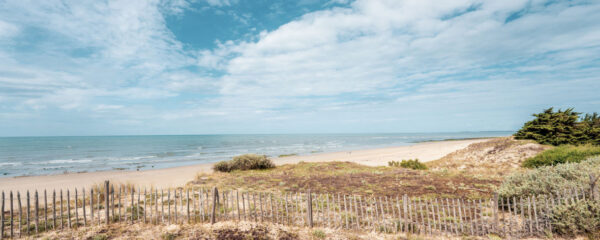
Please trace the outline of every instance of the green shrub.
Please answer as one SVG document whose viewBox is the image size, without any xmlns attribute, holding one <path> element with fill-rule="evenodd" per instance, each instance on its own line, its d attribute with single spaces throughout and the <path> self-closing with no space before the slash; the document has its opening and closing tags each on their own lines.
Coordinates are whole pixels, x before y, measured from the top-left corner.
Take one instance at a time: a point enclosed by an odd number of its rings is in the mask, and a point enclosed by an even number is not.
<svg viewBox="0 0 600 240">
<path fill-rule="evenodd" d="M 422 163 L 417 159 L 411 160 L 413 159 L 408 159 L 410 160 L 403 160 L 400 162 L 396 161 L 392 161 L 388 162 L 388 166 L 397 167 L 408 168 L 416 170 L 426 170 L 427 168 L 427 166 L 426 165 Z"/>
<path fill-rule="evenodd" d="M 530 139 L 542 144 L 549 144 L 557 146 L 564 144 L 600 144 L 600 117 L 597 113 L 587 114 L 582 118 L 580 118 L 580 113 L 574 112 L 572 108 L 563 111 L 559 109 L 556 113 L 551 107 L 538 114 L 533 114 L 535 119 L 525 123 L 523 127 L 514 135 L 516 139 Z"/>
<path fill-rule="evenodd" d="M 215 163 L 213 166 L 213 170 L 215 171 L 224 172 L 228 172 L 232 171 L 230 167 L 230 163 L 227 161 L 222 161 Z"/>
<path fill-rule="evenodd" d="M 554 231 L 562 235 L 574 236 L 580 234 L 596 235 L 597 237 L 600 230 L 600 201 L 584 200 L 583 201 L 564 203 L 553 208 L 552 213 L 551 221 L 554 228 Z M 594 237 L 593 239 L 598 239 Z"/>
<path fill-rule="evenodd" d="M 427 166 L 419 161 L 418 159 L 410 160 L 402 160 L 402 163 L 401 161 L 400 166 L 404 168 L 408 168 L 416 170 L 426 170 L 427 168 Z"/>
<path fill-rule="evenodd" d="M 562 145 L 545 151 L 531 158 L 525 160 L 522 164 L 523 167 L 530 168 L 534 168 L 542 166 L 550 166 L 565 163 L 575 163 L 580 162 L 592 156 L 600 155 L 600 146 L 588 145 L 581 145 L 577 146 L 569 145 Z"/>
<path fill-rule="evenodd" d="M 516 197 L 516 198 L 542 194 L 543 195 L 554 194 L 558 191 L 563 191 L 566 189 L 571 189 L 577 187 L 589 188 L 589 174 L 600 174 L 600 157 L 593 157 L 578 163 L 572 163 L 541 167 L 523 172 L 517 172 L 507 176 L 497 191 L 501 197 Z"/>
<path fill-rule="evenodd" d="M 246 154 L 234 157 L 231 161 L 224 161 L 216 163 L 213 167 L 213 170 L 223 172 L 230 172 L 236 170 L 241 170 L 264 169 L 269 169 L 275 167 L 274 163 L 265 155 Z"/>
</svg>

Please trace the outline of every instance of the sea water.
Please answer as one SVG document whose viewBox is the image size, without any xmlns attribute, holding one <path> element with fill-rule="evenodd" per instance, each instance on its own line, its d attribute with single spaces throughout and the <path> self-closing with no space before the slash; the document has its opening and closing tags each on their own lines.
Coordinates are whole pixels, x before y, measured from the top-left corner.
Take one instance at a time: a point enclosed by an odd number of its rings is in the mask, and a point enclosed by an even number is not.
<svg viewBox="0 0 600 240">
<path fill-rule="evenodd" d="M 265 135 L 197 135 L 133 136 L 84 136 L 62 137 L 0 137 L 0 177 L 55 174 L 71 172 L 85 172 L 111 170 L 140 170 L 166 168 L 227 160 L 234 156 L 249 153 L 264 154 L 273 157 L 286 154 L 305 155 L 309 154 L 408 145 L 426 141 L 504 136 L 512 134 L 512 132 L 461 132 L 457 133 L 409 133 L 387 134 L 287 134 Z"/>
</svg>

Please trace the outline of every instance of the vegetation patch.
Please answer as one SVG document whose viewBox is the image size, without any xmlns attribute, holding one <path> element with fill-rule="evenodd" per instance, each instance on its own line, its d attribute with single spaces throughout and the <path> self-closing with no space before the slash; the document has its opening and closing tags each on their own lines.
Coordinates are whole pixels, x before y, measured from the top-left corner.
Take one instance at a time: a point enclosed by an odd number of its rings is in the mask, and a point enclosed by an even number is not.
<svg viewBox="0 0 600 240">
<path fill-rule="evenodd" d="M 213 166 L 213 170 L 220 172 L 229 172 L 237 170 L 245 170 L 266 169 L 275 168 L 275 165 L 266 155 L 248 154 L 238 156 L 234 157 L 231 161 L 222 161 L 217 163 Z"/>
<path fill-rule="evenodd" d="M 401 167 L 405 168 L 409 168 L 415 170 L 424 170 L 428 169 L 426 165 L 418 161 L 420 160 L 416 159 L 414 160 L 402 160 L 402 162 L 400 164 Z"/>
<path fill-rule="evenodd" d="M 538 154 L 544 150 L 552 148 L 551 146 L 543 145 L 537 143 L 531 140 L 516 140 L 512 137 L 501 137 L 482 142 L 470 144 L 467 148 L 461 149 L 447 155 L 438 160 L 425 163 L 431 171 L 446 172 L 457 174 L 463 174 L 480 178 L 489 178 L 502 179 L 509 173 L 517 171 L 522 171 L 521 166 L 523 161 Z"/>
<path fill-rule="evenodd" d="M 590 239 L 598 239 L 600 236 L 600 201 L 585 200 L 574 203 L 572 202 L 566 202 L 553 208 L 552 223 L 555 232 L 559 233 L 560 235 L 573 236 L 580 234 L 585 234 L 590 236 Z"/>
<path fill-rule="evenodd" d="M 590 180 L 590 174 L 598 175 L 600 172 L 600 157 L 594 157 L 587 160 L 577 163 L 562 164 L 554 166 L 546 166 L 524 172 L 517 172 L 512 174 L 507 177 L 498 189 L 498 193 L 503 197 L 525 197 L 535 195 L 545 195 L 554 194 L 558 191 L 564 191 L 565 189 L 582 188 L 589 188 Z"/>
<path fill-rule="evenodd" d="M 419 161 L 418 159 L 411 159 L 407 160 L 403 160 L 400 162 L 396 161 L 392 161 L 388 162 L 388 166 L 397 167 L 407 168 L 415 170 L 427 170 L 427 166 Z"/>
<path fill-rule="evenodd" d="M 262 170 L 237 171 L 229 173 L 216 172 L 199 174 L 191 184 L 206 187 L 216 186 L 220 189 L 239 189 L 255 191 L 294 192 L 309 190 L 318 193 L 338 193 L 385 196 L 395 196 L 399 194 L 407 194 L 411 196 L 420 196 L 465 197 L 472 198 L 489 197 L 494 189 L 500 184 L 500 180 L 492 179 L 477 178 L 467 175 L 438 172 L 419 171 L 405 168 L 375 167 L 367 166 L 349 162 L 321 162 L 309 163 L 303 163 L 282 165 L 274 169 Z"/>
<path fill-rule="evenodd" d="M 559 164 L 568 163 L 577 163 L 582 161 L 592 156 L 600 155 L 600 146 L 596 146 L 587 144 L 589 145 L 581 145 L 577 146 L 571 145 L 562 145 L 545 151 L 533 157 L 528 159 L 523 162 L 522 166 L 528 168 L 534 168 L 544 166 L 551 166 Z"/>
<path fill-rule="evenodd" d="M 534 115 L 535 119 L 525 123 L 523 127 L 514 135 L 516 139 L 530 139 L 542 144 L 548 144 L 557 146 L 564 144 L 572 144 L 576 145 L 583 144 L 591 144 L 600 145 L 600 117 L 597 113 L 589 114 L 581 117 L 581 113 L 576 112 L 571 108 L 564 110 L 559 110 L 555 112 L 552 107 Z"/>
</svg>

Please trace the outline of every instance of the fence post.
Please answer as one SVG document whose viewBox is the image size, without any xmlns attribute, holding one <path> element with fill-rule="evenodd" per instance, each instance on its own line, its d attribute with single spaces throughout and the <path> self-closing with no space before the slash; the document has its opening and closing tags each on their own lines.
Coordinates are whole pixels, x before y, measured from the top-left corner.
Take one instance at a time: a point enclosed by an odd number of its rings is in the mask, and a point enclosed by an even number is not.
<svg viewBox="0 0 600 240">
<path fill-rule="evenodd" d="M 590 181 L 590 191 L 591 199 L 598 201 L 600 201 L 600 195 L 598 192 L 597 186 L 596 184 L 600 178 L 600 175 L 596 176 L 595 174 L 591 174 L 589 175 Z"/>
<path fill-rule="evenodd" d="M 310 189 L 308 189 L 307 196 L 307 209 L 308 219 L 309 227 L 312 228 L 313 226 L 313 219 L 312 202 L 312 195 Z"/>
<path fill-rule="evenodd" d="M 36 189 L 35 194 L 35 230 L 37 234 L 39 231 L 39 199 L 38 192 Z"/>
<path fill-rule="evenodd" d="M 493 230 L 496 232 L 498 229 L 498 205 L 499 197 L 497 192 L 495 192 L 493 202 L 494 200 L 493 207 L 494 223 Z"/>
<path fill-rule="evenodd" d="M 105 182 L 105 210 L 106 222 L 107 226 L 110 222 L 109 215 L 110 214 L 109 209 L 110 206 L 109 201 L 109 195 L 110 187 L 109 182 L 107 179 Z"/>
<path fill-rule="evenodd" d="M 14 213 L 13 204 L 13 193 L 14 192 L 10 191 L 10 223 L 11 227 L 10 228 L 10 238 L 13 238 L 14 236 L 14 221 L 13 217 Z"/>
<path fill-rule="evenodd" d="M 213 201 L 211 215 L 211 224 L 214 224 L 216 221 L 216 204 L 218 203 L 217 198 L 218 200 L 218 191 L 216 187 L 214 187 L 213 190 Z"/>
<path fill-rule="evenodd" d="M 5 194 L 3 190 L 2 193 L 1 205 L 0 220 L 0 240 L 4 238 L 4 212 L 5 198 Z"/>
</svg>

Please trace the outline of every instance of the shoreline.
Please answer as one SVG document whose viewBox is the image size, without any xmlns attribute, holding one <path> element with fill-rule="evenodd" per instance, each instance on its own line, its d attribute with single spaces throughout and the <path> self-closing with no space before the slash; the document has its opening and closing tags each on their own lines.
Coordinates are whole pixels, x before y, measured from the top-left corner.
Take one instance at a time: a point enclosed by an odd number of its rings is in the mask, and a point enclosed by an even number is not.
<svg viewBox="0 0 600 240">
<path fill-rule="evenodd" d="M 0 190 L 7 191 L 19 191 L 47 189 L 48 190 L 66 188 L 88 188 L 92 185 L 102 183 L 105 179 L 115 183 L 129 183 L 144 187 L 155 187 L 164 188 L 181 186 L 192 180 L 199 173 L 211 173 L 214 162 L 169 168 L 134 171 L 130 170 L 124 171 L 106 171 L 58 174 L 54 175 L 22 176 L 0 178 Z M 292 164 L 302 162 L 348 161 L 370 166 L 387 166 L 387 162 L 393 160 L 412 159 L 417 158 L 422 162 L 436 160 L 454 151 L 464 148 L 473 143 L 486 141 L 492 138 L 477 138 L 477 139 L 430 141 L 417 143 L 413 145 L 336 152 L 280 157 L 271 158 L 276 165 Z"/>
</svg>

